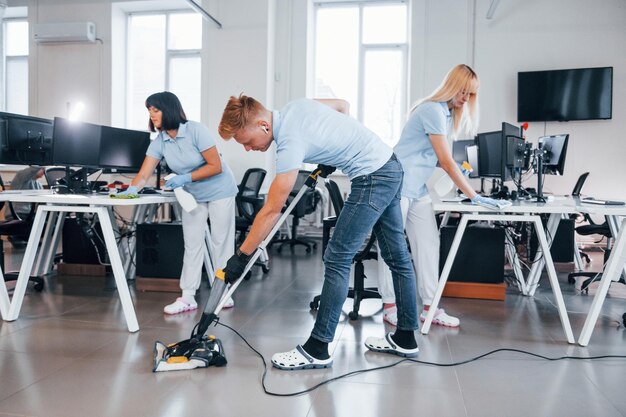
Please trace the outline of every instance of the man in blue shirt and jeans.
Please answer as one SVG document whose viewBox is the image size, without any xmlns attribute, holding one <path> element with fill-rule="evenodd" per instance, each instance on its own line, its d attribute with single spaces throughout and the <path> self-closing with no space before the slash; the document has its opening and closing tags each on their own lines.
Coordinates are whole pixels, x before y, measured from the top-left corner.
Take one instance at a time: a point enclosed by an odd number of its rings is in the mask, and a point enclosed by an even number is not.
<svg viewBox="0 0 626 417">
<path fill-rule="evenodd" d="M 219 135 L 225 139 L 233 138 L 248 150 L 266 152 L 272 143 L 276 143 L 276 176 L 271 185 L 266 203 L 257 215 L 246 239 L 224 269 L 226 282 L 233 282 L 239 278 L 251 256 L 278 220 L 285 203 L 296 181 L 299 168 L 305 163 L 322 164 L 336 167 L 351 179 L 351 191 L 340 214 L 333 234 L 324 255 L 325 273 L 319 308 L 314 327 L 308 340 L 291 351 L 275 354 L 272 358 L 273 366 L 285 370 L 324 368 L 331 367 L 333 361 L 328 351 L 328 344 L 332 342 L 347 294 L 352 260 L 371 230 L 376 234 L 382 256 L 391 269 L 398 312 L 397 332 L 379 338 L 371 337 L 364 342 L 370 350 L 408 357 L 415 357 L 419 351 L 414 333 L 418 326 L 416 306 L 416 281 L 404 235 L 400 203 L 403 174 L 402 166 L 388 146 L 376 135 L 348 115 L 348 103 L 342 100 L 321 100 L 299 99 L 289 103 L 279 111 L 270 111 L 251 96 L 231 97 L 226 106 L 219 127 Z"/>
</svg>

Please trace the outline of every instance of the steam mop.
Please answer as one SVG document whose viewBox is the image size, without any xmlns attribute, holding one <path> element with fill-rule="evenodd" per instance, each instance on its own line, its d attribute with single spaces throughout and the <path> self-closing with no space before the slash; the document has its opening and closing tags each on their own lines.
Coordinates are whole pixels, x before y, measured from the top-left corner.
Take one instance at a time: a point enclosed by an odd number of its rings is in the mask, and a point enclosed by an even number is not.
<svg viewBox="0 0 626 417">
<path fill-rule="evenodd" d="M 225 280 L 225 274 L 223 270 L 218 270 L 200 321 L 194 326 L 190 338 L 173 344 L 167 345 L 159 341 L 155 342 L 153 372 L 180 370 L 187 370 L 212 366 L 226 366 L 227 361 L 221 341 L 212 335 L 205 335 L 210 325 L 218 320 L 218 316 L 224 305 L 237 288 L 275 234 L 304 194 L 308 188 L 314 188 L 319 177 L 326 177 L 335 170 L 335 168 L 319 164 L 311 173 L 301 188 L 265 239 L 256 250 L 248 262 L 241 276 L 229 287 Z"/>
</svg>

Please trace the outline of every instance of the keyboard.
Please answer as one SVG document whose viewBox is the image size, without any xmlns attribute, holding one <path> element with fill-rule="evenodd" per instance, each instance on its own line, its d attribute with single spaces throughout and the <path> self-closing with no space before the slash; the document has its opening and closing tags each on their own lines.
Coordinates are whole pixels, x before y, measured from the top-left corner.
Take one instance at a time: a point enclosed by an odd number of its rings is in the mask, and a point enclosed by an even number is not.
<svg viewBox="0 0 626 417">
<path fill-rule="evenodd" d="M 581 199 L 582 204 L 583 203 L 593 204 L 600 205 L 625 205 L 626 203 L 626 202 L 623 201 L 605 200 L 596 199 L 591 197 L 586 198 Z"/>
</svg>

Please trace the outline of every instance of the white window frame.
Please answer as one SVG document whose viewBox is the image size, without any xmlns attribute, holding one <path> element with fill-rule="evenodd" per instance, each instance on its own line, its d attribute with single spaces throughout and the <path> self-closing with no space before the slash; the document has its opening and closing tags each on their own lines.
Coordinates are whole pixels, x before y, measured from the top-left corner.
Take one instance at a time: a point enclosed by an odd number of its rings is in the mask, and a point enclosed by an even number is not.
<svg viewBox="0 0 626 417">
<path fill-rule="evenodd" d="M 314 31 L 317 30 L 317 11 L 321 9 L 344 7 L 349 6 L 358 7 L 359 13 L 359 51 L 358 74 L 357 105 L 356 117 L 362 124 L 364 115 L 365 71 L 364 63 L 366 52 L 375 50 L 386 51 L 400 51 L 402 56 L 402 69 L 401 90 L 403 94 L 400 105 L 400 109 L 403 122 L 406 117 L 408 98 L 408 91 L 407 72 L 408 74 L 409 27 L 410 11 L 406 0 L 370 0 L 350 1 L 316 0 L 314 4 L 314 10 L 313 23 Z M 367 44 L 363 42 L 363 10 L 365 6 L 380 5 L 391 5 L 394 4 L 405 4 L 407 7 L 407 39 L 405 43 Z M 315 91 L 316 69 L 316 65 L 315 61 L 316 53 L 315 36 L 313 36 L 313 61 L 311 83 L 311 91 Z M 392 140 L 396 140 L 400 138 L 392 138 Z"/>
<path fill-rule="evenodd" d="M 130 45 L 131 29 L 131 19 L 136 16 L 165 15 L 165 28 L 164 32 L 165 36 L 165 83 L 164 90 L 167 91 L 171 90 L 170 85 L 170 63 L 173 58 L 191 58 L 196 57 L 200 58 L 200 64 L 202 69 L 202 49 L 169 49 L 167 43 L 167 38 L 170 27 L 170 17 L 175 14 L 190 14 L 190 10 L 186 9 L 175 9 L 173 10 L 151 11 L 145 11 L 131 12 L 127 13 L 126 45 Z M 131 103 L 130 92 L 128 89 L 125 97 L 126 109 L 130 108 Z M 126 78 L 127 82 L 131 79 L 130 67 L 127 63 L 126 68 Z M 124 115 L 125 125 L 128 126 L 128 110 L 126 110 Z M 127 47 L 127 52 L 126 63 L 130 62 L 130 49 Z M 202 108 L 200 108 L 199 114 L 202 114 Z"/>
<path fill-rule="evenodd" d="M 0 94 L 0 109 L 6 110 L 8 105 L 7 98 L 8 89 L 6 84 L 7 80 L 6 74 L 8 63 L 15 62 L 25 61 L 28 66 L 29 54 L 23 55 L 6 56 L 7 28 L 7 23 L 18 22 L 24 22 L 28 23 L 28 19 L 25 15 L 24 17 L 11 17 L 2 19 L 2 71 L 1 76 L 2 90 L 2 94 Z M 29 90 L 28 92 L 28 85 L 25 94 L 28 99 Z"/>
</svg>

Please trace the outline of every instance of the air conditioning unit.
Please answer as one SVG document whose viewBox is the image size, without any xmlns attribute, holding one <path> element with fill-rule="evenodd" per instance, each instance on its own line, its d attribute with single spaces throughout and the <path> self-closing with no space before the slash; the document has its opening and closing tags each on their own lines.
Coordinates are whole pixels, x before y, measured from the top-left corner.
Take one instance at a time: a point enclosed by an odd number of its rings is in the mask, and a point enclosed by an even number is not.
<svg viewBox="0 0 626 417">
<path fill-rule="evenodd" d="M 96 38 L 96 28 L 94 22 L 70 22 L 62 23 L 43 23 L 34 25 L 34 40 L 38 43 L 55 43 L 78 42 L 95 42 Z"/>
</svg>

